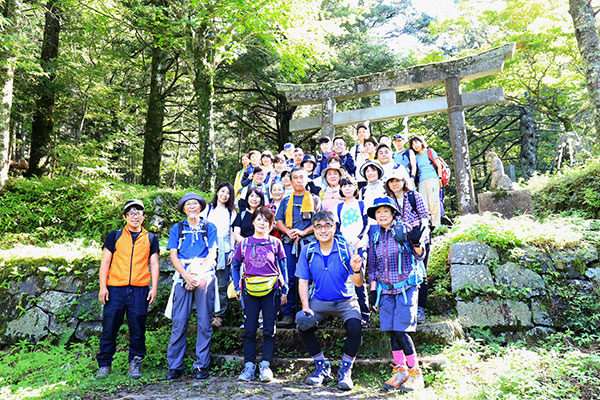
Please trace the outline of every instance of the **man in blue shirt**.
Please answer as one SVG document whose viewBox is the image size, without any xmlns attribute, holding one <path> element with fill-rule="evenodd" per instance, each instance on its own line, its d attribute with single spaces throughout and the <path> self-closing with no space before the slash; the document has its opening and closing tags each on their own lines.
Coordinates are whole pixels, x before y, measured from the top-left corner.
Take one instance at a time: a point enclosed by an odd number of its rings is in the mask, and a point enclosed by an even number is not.
<svg viewBox="0 0 600 400">
<path fill-rule="evenodd" d="M 316 363 L 315 373 L 306 380 L 307 385 L 319 385 L 331 379 L 331 367 L 329 361 L 324 357 L 315 333 L 318 322 L 331 315 L 342 318 L 347 334 L 343 358 L 338 371 L 338 388 L 345 390 L 352 390 L 351 370 L 362 340 L 361 314 L 354 287 L 363 285 L 364 275 L 362 268 L 363 260 L 343 238 L 335 236 L 336 226 L 333 212 L 328 211 L 318 211 L 311 220 L 317 242 L 303 248 L 299 258 L 295 274 L 298 279 L 298 290 L 303 309 L 296 316 L 301 341 Z M 309 299 L 309 281 L 313 282 L 312 294 Z"/>
<path fill-rule="evenodd" d="M 167 355 L 169 370 L 166 379 L 170 380 L 179 378 L 183 374 L 185 352 L 187 341 L 187 327 L 192 307 L 195 304 L 197 319 L 196 360 L 193 365 L 196 379 L 208 379 L 209 354 L 211 342 L 215 292 L 215 270 L 217 246 L 217 230 L 215 225 L 203 219 L 200 214 L 207 205 L 203 197 L 194 193 L 188 193 L 179 200 L 178 210 L 188 217 L 182 222 L 174 224 L 171 228 L 167 248 L 170 252 L 170 258 L 176 271 L 173 280 L 173 287 L 165 315 L 172 319 L 172 330 Z"/>
</svg>

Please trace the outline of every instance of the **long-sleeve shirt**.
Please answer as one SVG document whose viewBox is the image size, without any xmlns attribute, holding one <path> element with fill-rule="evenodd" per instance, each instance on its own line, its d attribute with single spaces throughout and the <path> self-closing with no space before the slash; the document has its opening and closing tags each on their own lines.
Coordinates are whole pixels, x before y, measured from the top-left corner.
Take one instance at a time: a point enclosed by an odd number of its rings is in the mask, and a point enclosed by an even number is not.
<svg viewBox="0 0 600 400">
<path fill-rule="evenodd" d="M 421 260 L 423 256 L 418 256 L 409 245 L 410 252 L 406 250 L 403 243 L 399 243 L 404 251 L 400 253 L 400 249 L 394 236 L 395 234 L 394 229 L 385 229 L 380 226 L 377 244 L 374 243 L 374 235 L 370 237 L 369 241 L 368 256 L 367 261 L 368 275 L 371 282 L 375 281 L 389 285 L 393 285 L 407 280 L 413 268 L 412 257 Z M 402 292 L 402 288 L 394 289 L 383 289 L 382 294 L 397 294 Z"/>
</svg>

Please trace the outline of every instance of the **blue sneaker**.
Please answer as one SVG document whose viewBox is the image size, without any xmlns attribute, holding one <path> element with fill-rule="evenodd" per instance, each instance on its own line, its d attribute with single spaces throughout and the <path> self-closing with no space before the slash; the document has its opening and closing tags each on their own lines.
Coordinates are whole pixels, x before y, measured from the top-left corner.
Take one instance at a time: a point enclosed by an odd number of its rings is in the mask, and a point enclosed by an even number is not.
<svg viewBox="0 0 600 400">
<path fill-rule="evenodd" d="M 255 379 L 255 367 L 254 363 L 250 362 L 246 362 L 245 365 L 244 369 L 240 375 L 239 375 L 238 379 L 244 381 L 251 381 Z"/>
<path fill-rule="evenodd" d="M 327 382 L 331 379 L 331 366 L 329 360 L 315 360 L 315 372 L 311 376 L 307 378 L 305 383 L 311 386 L 315 386 L 323 384 Z"/>
<path fill-rule="evenodd" d="M 353 390 L 353 383 L 351 377 L 352 367 L 352 363 L 347 361 L 342 361 L 339 368 L 338 373 L 338 388 L 341 390 Z"/>
</svg>

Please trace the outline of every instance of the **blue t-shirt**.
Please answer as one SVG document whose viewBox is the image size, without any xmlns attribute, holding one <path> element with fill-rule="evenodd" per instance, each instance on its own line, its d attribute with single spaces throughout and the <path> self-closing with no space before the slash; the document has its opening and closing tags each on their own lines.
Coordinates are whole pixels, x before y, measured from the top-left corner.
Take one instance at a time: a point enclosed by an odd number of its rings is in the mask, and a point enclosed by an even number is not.
<svg viewBox="0 0 600 400">
<path fill-rule="evenodd" d="M 428 149 L 424 149 L 426 150 L 421 154 L 416 156 L 417 168 L 419 175 L 419 182 L 427 179 L 438 178 L 437 172 L 435 169 L 428 156 Z M 431 149 L 432 157 L 435 160 L 438 156 L 435 150 Z"/>
<path fill-rule="evenodd" d="M 301 209 L 303 199 L 303 195 L 296 196 L 292 194 L 293 198 L 292 224 L 292 228 L 303 230 L 307 228 L 311 225 L 311 218 L 314 213 L 303 215 L 302 216 Z M 285 225 L 286 219 L 286 213 L 288 202 L 290 197 L 286 196 L 281 202 L 279 207 L 275 218 L 278 221 L 282 221 Z M 289 241 L 289 237 L 284 234 L 284 242 Z M 319 205 L 317 203 L 316 206 L 315 213 L 318 209 Z M 311 201 L 315 200 L 314 199 L 311 194 Z"/>
<path fill-rule="evenodd" d="M 395 165 L 402 165 L 408 170 L 406 171 L 410 171 L 410 160 L 409 151 L 410 150 L 406 149 L 394 153 L 393 162 L 394 160 Z"/>
<path fill-rule="evenodd" d="M 206 230 L 206 233 L 191 228 L 186 218 L 183 223 L 183 240 L 179 249 L 178 258 L 186 260 L 198 257 L 203 258 L 208 255 L 208 250 L 217 245 L 217 227 L 212 223 L 206 222 L 203 218 L 196 228 L 203 224 L 203 230 Z M 171 227 L 167 245 L 167 249 L 177 249 L 179 245 L 178 228 L 178 222 Z"/>
<path fill-rule="evenodd" d="M 342 262 L 339 255 L 339 251 L 336 242 L 328 256 L 323 256 L 321 252 L 320 245 L 317 243 L 315 247 L 312 262 L 308 265 L 307 254 L 308 246 L 304 246 L 296 266 L 295 276 L 300 279 L 313 280 L 315 286 L 312 298 L 322 301 L 327 301 L 340 302 L 354 297 L 354 285 L 351 280 L 352 272 Z"/>
</svg>

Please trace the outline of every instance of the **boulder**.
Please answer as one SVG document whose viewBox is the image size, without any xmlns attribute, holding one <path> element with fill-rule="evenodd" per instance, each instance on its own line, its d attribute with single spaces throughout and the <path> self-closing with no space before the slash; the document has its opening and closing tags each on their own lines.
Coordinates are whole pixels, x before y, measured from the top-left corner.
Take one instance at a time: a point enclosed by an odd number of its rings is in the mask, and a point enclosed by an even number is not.
<svg viewBox="0 0 600 400">
<path fill-rule="evenodd" d="M 552 326 L 554 325 L 551 317 L 550 308 L 552 307 L 545 303 L 543 297 L 534 297 L 531 302 L 531 307 L 533 323 L 536 325 Z"/>
<path fill-rule="evenodd" d="M 451 343 L 457 340 L 464 337 L 464 332 L 459 320 L 448 320 L 440 322 L 422 324 L 417 326 L 417 332 L 416 334 L 419 338 L 419 343 L 423 342 L 430 343 L 441 342 L 445 344 Z"/>
<path fill-rule="evenodd" d="M 55 315 L 50 315 L 48 327 L 49 332 L 56 335 L 62 335 L 66 332 L 70 332 L 70 337 L 76 329 L 77 325 L 77 321 L 72 318 L 67 321 L 58 321 Z"/>
<path fill-rule="evenodd" d="M 531 194 L 529 190 L 525 189 L 509 191 L 486 192 L 478 194 L 478 199 L 479 213 L 491 212 L 500 214 L 503 218 L 511 218 L 518 214 L 532 214 L 533 210 Z"/>
<path fill-rule="evenodd" d="M 530 270 L 511 262 L 498 266 L 496 269 L 495 275 L 496 283 L 506 285 L 513 288 L 527 290 L 530 296 L 540 295 L 545 293 L 545 282 L 541 276 Z"/>
<path fill-rule="evenodd" d="M 37 342 L 48 335 L 49 316 L 44 311 L 37 307 L 32 307 L 26 311 L 23 315 L 16 319 L 8 322 L 5 334 L 7 338 L 7 343 L 13 343 L 20 339 L 25 339 Z"/>
<path fill-rule="evenodd" d="M 70 307 L 77 297 L 77 295 L 71 293 L 67 293 L 54 291 L 47 291 L 38 296 L 38 306 L 43 310 L 49 313 L 55 314 L 58 313 L 64 313 L 66 309 Z"/>
<path fill-rule="evenodd" d="M 598 260 L 598 254 L 596 248 L 587 246 L 574 249 L 561 250 L 552 254 L 552 258 L 556 269 L 567 273 L 567 278 L 572 279 L 579 279 L 584 278 L 587 266 Z"/>
<path fill-rule="evenodd" d="M 525 332 L 525 340 L 529 343 L 535 345 L 542 341 L 543 341 L 556 332 L 554 328 L 537 326 Z"/>
<path fill-rule="evenodd" d="M 584 280 L 573 279 L 571 280 L 567 280 L 568 284 L 574 288 L 581 296 L 588 296 L 592 294 L 594 290 L 594 285 L 592 282 Z"/>
<path fill-rule="evenodd" d="M 10 285 L 10 293 L 14 295 L 20 293 L 25 294 L 31 297 L 37 296 L 40 292 L 38 285 L 37 278 L 34 276 L 30 276 L 19 282 L 13 281 L 9 281 Z"/>
<path fill-rule="evenodd" d="M 457 243 L 451 246 L 449 254 L 449 260 L 451 264 L 481 264 L 495 262 L 498 260 L 498 254 L 496 250 L 486 244 L 476 241 Z"/>
<path fill-rule="evenodd" d="M 81 322 L 75 332 L 75 337 L 80 340 L 84 341 L 88 339 L 92 336 L 100 336 L 102 329 L 102 322 Z"/>
<path fill-rule="evenodd" d="M 457 302 L 457 310 L 460 322 L 463 327 L 481 327 L 485 326 L 503 328 L 528 327 L 532 325 L 531 320 L 531 313 L 527 304 L 512 300 L 505 300 L 501 301 L 476 297 L 472 302 Z"/>
<path fill-rule="evenodd" d="M 452 264 L 450 268 L 452 292 L 454 293 L 463 288 L 469 286 L 473 288 L 481 289 L 495 285 L 488 267 L 484 265 L 472 265 Z"/>
<path fill-rule="evenodd" d="M 509 261 L 528 267 L 528 269 L 544 273 L 554 270 L 554 264 L 550 256 L 539 247 L 527 247 L 525 248 L 514 248 L 509 251 Z"/>
<path fill-rule="evenodd" d="M 585 276 L 598 284 L 600 284 L 600 268 L 590 268 L 586 270 Z"/>
<path fill-rule="evenodd" d="M 97 292 L 83 294 L 79 299 L 75 311 L 76 317 L 85 321 L 102 321 L 103 317 L 102 310 L 102 306 L 98 299 L 98 295 Z"/>
</svg>

